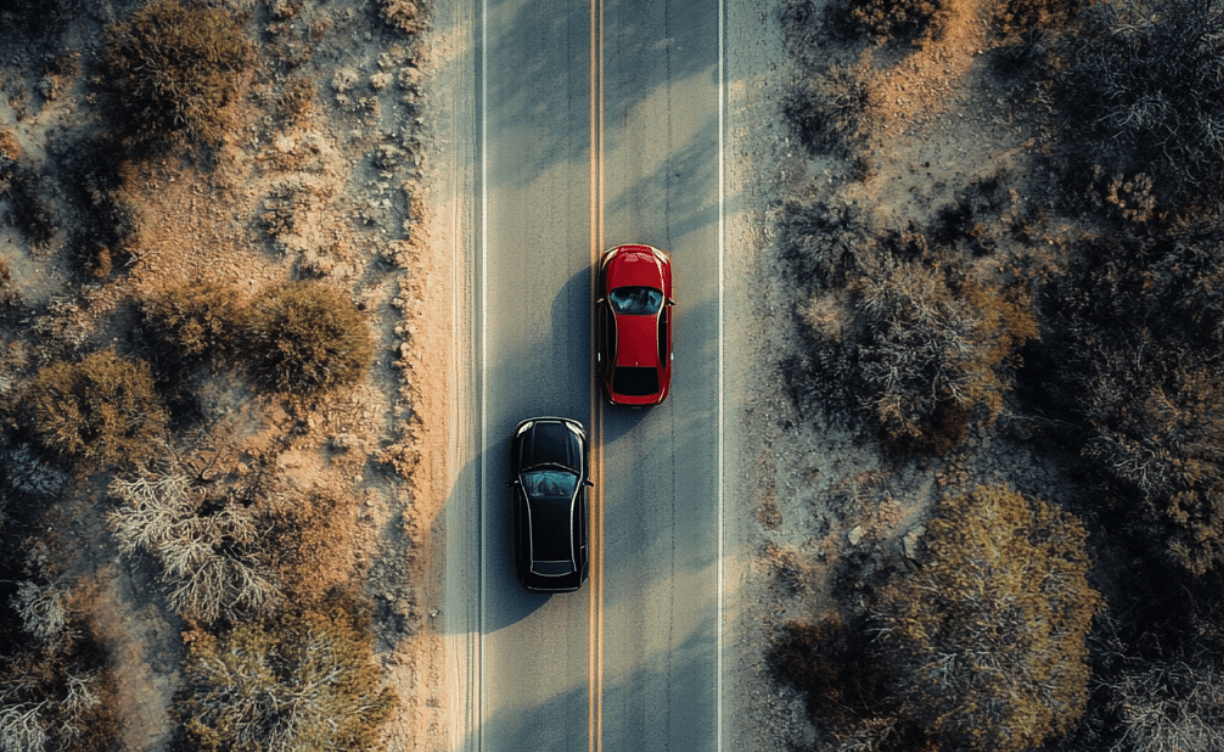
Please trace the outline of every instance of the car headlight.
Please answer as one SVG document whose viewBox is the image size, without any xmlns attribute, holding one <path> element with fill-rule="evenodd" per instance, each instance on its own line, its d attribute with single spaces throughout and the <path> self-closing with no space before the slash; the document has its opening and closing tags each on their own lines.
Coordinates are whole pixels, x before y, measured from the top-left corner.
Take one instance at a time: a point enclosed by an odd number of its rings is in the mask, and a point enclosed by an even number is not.
<svg viewBox="0 0 1224 752">
<path fill-rule="evenodd" d="M 668 263 L 668 257 L 663 252 L 656 248 L 652 247 L 651 246 L 651 250 L 656 259 L 661 263 L 665 264 Z"/>
</svg>

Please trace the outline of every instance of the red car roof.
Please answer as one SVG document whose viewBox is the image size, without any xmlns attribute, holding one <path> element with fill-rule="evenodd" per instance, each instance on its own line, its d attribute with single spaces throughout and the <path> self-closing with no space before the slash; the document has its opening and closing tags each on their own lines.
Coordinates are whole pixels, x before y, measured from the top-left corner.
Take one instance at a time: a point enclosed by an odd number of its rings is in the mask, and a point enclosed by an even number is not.
<svg viewBox="0 0 1224 752">
<path fill-rule="evenodd" d="M 618 315 L 617 320 L 619 348 L 617 352 L 616 366 L 644 366 L 659 367 L 657 325 L 657 316 Z"/>
</svg>

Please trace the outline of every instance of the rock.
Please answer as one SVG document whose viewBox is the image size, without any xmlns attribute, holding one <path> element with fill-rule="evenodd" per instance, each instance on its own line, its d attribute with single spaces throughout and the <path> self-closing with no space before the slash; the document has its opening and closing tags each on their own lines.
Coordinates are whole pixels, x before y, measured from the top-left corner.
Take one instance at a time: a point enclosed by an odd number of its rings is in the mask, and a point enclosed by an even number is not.
<svg viewBox="0 0 1224 752">
<path fill-rule="evenodd" d="M 913 529 L 906 534 L 903 539 L 903 549 L 906 557 L 910 559 L 916 559 L 918 543 L 925 530 L 924 526 L 920 525 Z"/>
<path fill-rule="evenodd" d="M 848 541 L 853 546 L 858 546 L 864 536 L 864 532 L 862 526 L 856 526 L 850 530 L 848 534 Z"/>
</svg>

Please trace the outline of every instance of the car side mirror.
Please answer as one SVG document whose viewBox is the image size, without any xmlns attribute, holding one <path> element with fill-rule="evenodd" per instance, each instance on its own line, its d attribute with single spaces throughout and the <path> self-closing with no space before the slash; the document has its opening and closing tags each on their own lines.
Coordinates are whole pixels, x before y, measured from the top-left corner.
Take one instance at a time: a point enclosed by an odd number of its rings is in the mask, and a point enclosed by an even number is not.
<svg viewBox="0 0 1224 752">
<path fill-rule="evenodd" d="M 590 480 L 586 480 L 585 482 L 584 480 L 584 485 L 588 487 L 594 487 L 595 484 L 591 481 Z"/>
<path fill-rule="evenodd" d="M 505 482 L 506 487 L 507 486 L 513 486 L 518 484 L 518 481 L 516 479 L 512 479 Z"/>
<path fill-rule="evenodd" d="M 667 298 L 666 303 L 668 306 L 672 306 L 676 305 L 675 301 L 671 298 Z"/>
<path fill-rule="evenodd" d="M 596 299 L 595 303 L 596 305 L 600 305 L 604 303 L 606 299 L 606 298 L 601 297 L 601 298 Z"/>
</svg>

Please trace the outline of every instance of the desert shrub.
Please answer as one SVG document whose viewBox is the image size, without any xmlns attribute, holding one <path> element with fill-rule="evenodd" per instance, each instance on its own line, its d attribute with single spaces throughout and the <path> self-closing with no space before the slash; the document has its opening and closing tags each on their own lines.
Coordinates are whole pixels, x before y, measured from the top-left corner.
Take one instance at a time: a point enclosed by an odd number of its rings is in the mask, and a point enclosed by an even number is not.
<svg viewBox="0 0 1224 752">
<path fill-rule="evenodd" d="M 357 495 L 316 491 L 308 493 L 271 493 L 268 508 L 268 548 L 272 567 L 287 596 L 296 604 L 319 603 L 330 592 L 346 590 L 353 585 L 356 572 L 355 533 L 359 508 Z"/>
<path fill-rule="evenodd" d="M 784 114 L 801 142 L 811 154 L 832 153 L 847 154 L 865 135 L 865 116 L 875 104 L 870 82 L 870 65 L 865 57 L 855 66 L 831 65 L 797 86 L 786 99 L 783 106 Z"/>
<path fill-rule="evenodd" d="M 843 0 L 843 12 L 846 22 L 862 32 L 883 40 L 898 38 L 911 38 L 930 28 L 938 15 L 947 6 L 947 0 Z"/>
<path fill-rule="evenodd" d="M 166 426 L 167 414 L 155 389 L 150 370 L 145 363 L 120 356 L 110 349 L 91 354 L 79 362 L 57 362 L 41 369 L 34 378 L 23 403 L 32 435 L 44 448 L 63 460 L 86 471 L 125 462 L 136 463 L 150 457 Z"/>
<path fill-rule="evenodd" d="M 1104 688 L 1108 708 L 1116 719 L 1118 737 L 1107 748 L 1108 752 L 1162 752 L 1166 750 L 1195 750 L 1218 752 L 1224 749 L 1224 672 L 1217 662 L 1188 662 L 1179 657 L 1149 662 L 1135 662 L 1125 671 L 1107 681 Z"/>
<path fill-rule="evenodd" d="M 64 632 L 67 616 L 65 606 L 67 590 L 51 585 L 39 585 L 30 581 L 22 581 L 13 600 L 13 607 L 21 618 L 24 629 L 40 641 L 48 642 Z"/>
<path fill-rule="evenodd" d="M 200 280 L 178 286 L 142 302 L 141 311 L 144 322 L 158 342 L 167 346 L 183 359 L 221 362 L 231 355 L 237 341 L 244 317 L 246 301 L 242 293 L 233 284 L 212 280 Z"/>
<path fill-rule="evenodd" d="M 389 688 L 380 688 L 379 670 L 372 659 L 372 640 L 365 615 L 355 614 L 353 608 L 339 605 L 325 611 L 306 611 L 263 622 L 241 624 L 219 637 L 210 634 L 194 633 L 183 669 L 183 691 L 177 707 L 190 741 L 196 748 L 213 751 L 256 752 L 275 750 L 286 752 L 323 752 L 327 750 L 365 750 L 377 747 L 380 727 L 388 720 L 397 700 Z"/>
<path fill-rule="evenodd" d="M 999 289 L 965 281 L 956 290 L 938 271 L 919 262 L 887 261 L 877 273 L 865 275 L 854 284 L 852 308 L 856 342 L 852 356 L 859 379 L 859 398 L 876 423 L 882 439 L 917 449 L 943 453 L 962 442 L 967 424 L 975 410 L 983 409 L 991 421 L 1000 412 L 1009 381 L 1005 372 L 1015 351 L 1027 338 L 1037 335 L 1031 312 Z"/>
<path fill-rule="evenodd" d="M 996 18 L 999 32 L 1004 35 L 1017 35 L 1036 30 L 1052 29 L 1057 30 L 1091 0 L 1006 0 Z"/>
<path fill-rule="evenodd" d="M 349 300 L 325 287 L 303 282 L 292 282 L 266 289 L 252 302 L 252 311 L 243 332 L 244 346 L 250 354 L 258 378 L 264 386 L 277 392 L 298 395 L 310 395 L 352 383 L 359 379 L 372 360 L 374 351 L 369 331 L 355 305 Z"/>
<path fill-rule="evenodd" d="M 423 32 L 427 27 L 426 10 L 424 0 L 379 0 L 380 16 L 386 24 L 406 34 L 413 35 Z"/>
<path fill-rule="evenodd" d="M 1028 290 L 1018 282 L 969 279 L 956 254 L 931 249 L 925 232 L 912 225 L 900 230 L 874 226 L 872 217 L 854 205 L 833 206 L 817 201 L 792 201 L 783 208 L 779 244 L 796 277 L 813 289 L 800 313 L 811 340 L 807 385 L 791 385 L 803 399 L 815 393 L 827 408 L 863 413 L 883 440 L 911 450 L 940 454 L 961 443 L 970 420 L 994 421 L 1012 384 L 1020 347 L 1038 334 Z"/>
<path fill-rule="evenodd" d="M 308 78 L 294 78 L 287 82 L 280 98 L 277 103 L 277 109 L 278 115 L 294 125 L 306 120 L 314 109 L 315 100 L 317 96 L 317 88 L 313 80 Z"/>
<path fill-rule="evenodd" d="M 80 16 L 83 4 L 82 0 L 0 0 L 0 26 L 15 33 L 20 33 L 31 39 L 42 39 L 60 34 L 71 20 Z"/>
<path fill-rule="evenodd" d="M 910 720 L 899 717 L 889 695 L 888 675 L 875 660 L 869 636 L 859 625 L 847 626 L 837 616 L 818 624 L 789 623 L 770 650 L 770 662 L 783 679 L 807 693 L 807 707 L 810 714 L 822 722 L 834 742 L 824 749 L 851 752 L 924 752 L 930 748 L 930 741 L 922 730 Z"/>
<path fill-rule="evenodd" d="M 922 563 L 917 572 L 897 574 L 881 592 L 874 616 L 880 656 L 892 680 L 892 693 L 903 714 L 928 730 L 940 748 L 1000 752 L 1019 752 L 1071 727 L 1084 710 L 1089 673 L 1085 640 L 1103 601 L 1086 579 L 1091 564 L 1085 551 L 1086 532 L 1077 519 L 1039 500 L 1028 500 L 1006 487 L 978 487 L 972 493 L 941 498 L 923 537 Z"/>
<path fill-rule="evenodd" d="M 1099 473 L 1112 497 L 1123 504 L 1125 524 L 1163 556 L 1199 575 L 1224 560 L 1224 392 L 1219 385 L 1216 365 L 1224 354 L 1224 272 L 1220 266 L 1219 231 L 1210 222 L 1162 233 L 1112 235 L 1084 245 L 1068 274 L 1049 289 L 1046 307 L 1051 330 L 1046 338 L 1047 360 L 1058 365 L 1049 375 L 1047 389 L 1083 427 L 1083 455 Z"/>
<path fill-rule="evenodd" d="M 29 168 L 16 167 L 12 169 L 7 193 L 12 205 L 7 218 L 10 223 L 20 229 L 32 246 L 44 246 L 54 235 L 58 221 L 41 197 L 46 192 L 40 184 L 40 175 Z"/>
<path fill-rule="evenodd" d="M 240 494 L 212 493 L 203 484 L 195 483 L 178 469 L 162 474 L 115 478 L 108 491 L 121 504 L 107 514 L 107 521 L 118 542 L 120 552 L 129 556 L 139 552 L 151 555 L 161 567 L 161 578 L 168 588 L 167 600 L 174 611 L 184 617 L 210 623 L 264 612 L 277 602 L 279 593 L 266 563 L 264 520 L 258 509 Z"/>
<path fill-rule="evenodd" d="M 67 591 L 52 585 L 42 585 L 22 580 L 9 604 L 11 611 L 0 615 L 0 621 L 7 630 L 14 612 L 23 634 L 10 630 L 0 651 L 0 751 L 13 752 L 77 750 L 88 752 L 116 749 L 117 734 L 113 678 L 106 664 L 106 652 L 89 634 L 80 614 L 67 606 Z"/>
<path fill-rule="evenodd" d="M 139 143 L 183 141 L 212 145 L 221 141 L 232 123 L 229 106 L 239 98 L 255 60 L 254 49 L 239 21 L 227 10 L 199 5 L 184 6 L 175 0 L 155 0 L 136 11 L 128 21 L 107 28 L 106 69 L 116 108 L 132 138 Z"/>
<path fill-rule="evenodd" d="M 1208 370 L 1184 353 L 1170 352 L 1156 346 L 1124 360 L 1117 357 L 1123 353 L 1110 353 L 1113 368 L 1099 371 L 1086 384 L 1079 398 L 1094 409 L 1089 418 L 1090 430 L 1082 452 L 1117 488 L 1139 500 L 1141 514 L 1130 519 L 1130 527 L 1157 543 L 1158 550 L 1190 571 L 1200 575 L 1224 560 L 1224 394 L 1214 370 Z"/>
<path fill-rule="evenodd" d="M 117 144 L 107 138 L 91 143 L 74 143 L 69 154 L 62 155 L 72 175 L 71 186 L 84 219 L 83 226 L 71 242 L 72 257 L 79 271 L 89 278 L 100 279 L 110 276 L 114 267 L 126 264 L 134 251 L 142 218 L 141 209 L 133 198 L 128 185 L 134 180 L 132 163 L 121 154 Z"/>
<path fill-rule="evenodd" d="M 1083 11 L 1083 23 L 1078 34 L 1067 36 L 1058 83 L 1064 105 L 1067 136 L 1112 174 L 1131 176 L 1142 172 L 1153 178 L 1155 194 L 1169 204 L 1218 199 L 1224 179 L 1224 7 L 1212 0 L 1120 0 L 1092 5 Z M 1073 165 L 1076 170 L 1090 169 L 1091 163 Z"/>
</svg>

